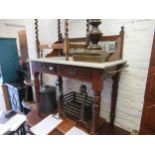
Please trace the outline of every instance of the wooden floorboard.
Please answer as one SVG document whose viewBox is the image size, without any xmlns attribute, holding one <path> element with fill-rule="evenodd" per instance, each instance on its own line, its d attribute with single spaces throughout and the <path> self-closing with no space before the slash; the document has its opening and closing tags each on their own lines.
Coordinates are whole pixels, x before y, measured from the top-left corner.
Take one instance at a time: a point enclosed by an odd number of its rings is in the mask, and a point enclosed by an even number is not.
<svg viewBox="0 0 155 155">
<path fill-rule="evenodd" d="M 98 136 L 99 135 L 130 135 L 130 132 L 127 131 L 118 127 L 114 126 L 113 127 L 109 125 L 111 124 L 107 123 L 99 130 Z M 55 131 L 52 131 L 51 135 L 63 135 L 63 133 L 57 129 L 53 130 Z"/>
<path fill-rule="evenodd" d="M 114 126 L 112 126 L 108 123 L 104 123 L 104 124 L 100 129 L 98 132 L 98 135 L 128 135 L 131 133 L 127 131 L 118 127 Z M 65 118 L 62 124 L 57 127 L 57 129 L 53 130 L 55 131 L 50 134 L 54 135 L 61 135 L 68 131 L 68 130 L 76 125 L 75 121 L 71 120 L 72 119 Z M 39 117 L 37 111 L 33 110 L 35 111 L 31 111 L 27 116 L 27 125 L 30 127 L 34 126 L 36 124 L 41 121 L 44 117 Z"/>
<path fill-rule="evenodd" d="M 131 133 L 121 128 L 115 126 L 111 126 L 109 123 L 105 123 L 103 127 L 99 130 L 99 135 L 128 135 Z"/>
</svg>

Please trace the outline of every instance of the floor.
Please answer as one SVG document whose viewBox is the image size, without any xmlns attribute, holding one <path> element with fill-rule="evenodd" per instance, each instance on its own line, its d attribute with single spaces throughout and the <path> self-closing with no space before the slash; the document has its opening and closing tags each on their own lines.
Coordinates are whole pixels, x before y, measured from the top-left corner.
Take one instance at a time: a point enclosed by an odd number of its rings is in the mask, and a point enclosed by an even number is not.
<svg viewBox="0 0 155 155">
<path fill-rule="evenodd" d="M 115 126 L 113 127 L 108 123 L 106 123 L 99 131 L 99 135 L 130 135 L 130 132 L 129 132 L 125 130 Z"/>
<path fill-rule="evenodd" d="M 128 135 L 131 133 L 127 131 L 118 127 L 114 126 L 112 128 L 112 125 L 111 127 L 109 123 L 105 123 L 103 127 L 100 129 L 98 134 L 101 135 Z M 71 121 L 70 121 L 66 122 L 66 124 L 62 125 L 61 125 L 60 129 L 61 128 L 68 130 L 66 126 L 68 126 L 67 123 L 68 123 L 70 128 L 72 126 L 75 124 Z M 60 131 L 62 130 L 54 129 L 56 130 L 52 131 L 52 135 L 62 135 L 64 134 Z M 38 123 L 40 120 L 37 116 L 37 113 L 34 113 L 36 114 L 32 116 L 34 117 L 30 117 L 34 119 L 35 122 L 37 120 Z"/>
<path fill-rule="evenodd" d="M 127 131 L 118 127 L 114 126 L 112 126 L 108 123 L 104 123 L 104 124 L 100 129 L 98 132 L 98 135 L 128 135 L 131 133 Z M 51 132 L 51 135 L 61 135 L 65 133 L 71 128 L 76 125 L 75 121 L 72 120 L 68 118 L 65 118 L 63 122 L 63 123 L 60 124 L 55 130 Z M 37 112 L 36 110 L 32 110 L 27 116 L 27 124 L 31 127 L 38 123 L 39 122 L 43 119 L 43 117 L 39 117 Z"/>
<path fill-rule="evenodd" d="M 106 123 L 102 129 L 100 129 L 99 134 L 100 135 L 130 135 L 130 132 L 129 132 L 125 130 L 115 126 L 113 127 L 110 126 L 110 124 Z M 60 130 L 56 129 L 53 131 L 52 130 L 52 135 L 63 135 L 63 134 Z"/>
</svg>

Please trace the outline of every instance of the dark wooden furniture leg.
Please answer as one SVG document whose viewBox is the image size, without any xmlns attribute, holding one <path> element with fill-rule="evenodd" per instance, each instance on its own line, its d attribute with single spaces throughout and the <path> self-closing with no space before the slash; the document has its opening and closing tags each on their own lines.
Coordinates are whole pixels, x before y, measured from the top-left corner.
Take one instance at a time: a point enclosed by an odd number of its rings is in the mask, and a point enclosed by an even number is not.
<svg viewBox="0 0 155 155">
<path fill-rule="evenodd" d="M 103 80 L 102 76 L 103 72 L 100 70 L 93 70 L 92 89 L 93 87 L 94 95 L 94 101 L 93 108 L 93 112 L 92 117 L 93 115 L 92 122 L 92 134 L 96 134 L 97 132 L 97 130 L 100 126 L 100 105 L 101 97 L 101 93 L 103 86 Z M 98 78 L 99 77 L 101 78 Z"/>
<path fill-rule="evenodd" d="M 117 100 L 118 92 L 118 88 L 120 76 L 120 72 L 117 73 L 117 74 L 112 77 L 113 82 L 112 86 L 112 90 L 111 103 L 111 107 L 110 118 L 110 122 L 111 126 L 114 126 L 115 115 L 116 109 Z M 120 52 L 119 56 L 121 60 L 122 58 L 123 53 L 124 37 L 124 27 L 121 27 L 120 36 L 121 36 L 120 40 L 121 38 L 120 43 L 121 41 L 120 48 Z M 117 70 L 119 70 L 121 67 L 122 66 L 117 66 Z"/>
<path fill-rule="evenodd" d="M 36 99 L 37 103 L 38 115 L 41 116 L 40 107 L 40 90 L 39 92 L 40 87 L 39 74 L 38 72 L 35 72 L 34 77 L 35 89 Z"/>
<path fill-rule="evenodd" d="M 120 73 L 117 73 L 116 75 L 112 77 L 113 82 L 112 87 L 112 91 L 111 102 L 111 106 L 110 119 L 110 123 L 112 127 L 114 124 L 115 117 L 116 105 L 117 102 L 118 88 L 120 76 Z"/>
<path fill-rule="evenodd" d="M 63 97 L 63 82 L 62 77 L 59 76 L 58 79 L 58 85 L 59 87 L 60 99 L 64 98 Z"/>
<path fill-rule="evenodd" d="M 58 76 L 58 80 L 59 94 L 59 98 L 58 109 L 59 113 L 63 118 L 64 115 L 63 110 L 64 112 L 62 104 L 63 100 L 63 80 L 61 76 Z"/>
<path fill-rule="evenodd" d="M 98 128 L 99 128 L 100 122 L 100 105 L 101 95 L 100 97 L 101 92 L 99 91 L 94 91 L 94 97 L 93 112 L 92 127 L 92 133 L 95 134 L 96 133 Z"/>
</svg>

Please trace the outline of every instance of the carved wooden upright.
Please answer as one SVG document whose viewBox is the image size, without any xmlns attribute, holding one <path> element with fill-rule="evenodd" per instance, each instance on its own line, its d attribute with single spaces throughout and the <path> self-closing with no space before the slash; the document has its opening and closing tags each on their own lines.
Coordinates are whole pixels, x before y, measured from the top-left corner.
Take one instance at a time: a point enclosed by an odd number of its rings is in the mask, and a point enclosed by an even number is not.
<svg viewBox="0 0 155 155">
<path fill-rule="evenodd" d="M 69 40 L 68 36 L 69 28 L 69 23 L 68 19 L 65 19 L 65 32 L 64 36 L 65 34 L 64 43 L 64 51 L 66 59 L 67 60 L 69 60 L 69 54 L 68 56 L 69 48 Z"/>
<path fill-rule="evenodd" d="M 38 19 L 35 19 L 35 34 L 36 44 L 37 58 L 41 57 L 40 56 L 40 49 L 39 44 L 40 46 L 39 35 L 38 23 Z"/>
</svg>

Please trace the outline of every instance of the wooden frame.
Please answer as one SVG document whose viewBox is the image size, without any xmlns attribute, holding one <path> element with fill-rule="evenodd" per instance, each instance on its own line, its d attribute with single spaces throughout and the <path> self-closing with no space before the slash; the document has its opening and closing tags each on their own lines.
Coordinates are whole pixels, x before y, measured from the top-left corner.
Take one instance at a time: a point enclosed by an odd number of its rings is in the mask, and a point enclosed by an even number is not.
<svg viewBox="0 0 155 155">
<path fill-rule="evenodd" d="M 155 30 L 154 33 L 152 47 L 150 61 L 148 72 L 147 82 L 146 85 L 144 98 L 144 102 L 142 114 L 140 127 L 139 132 L 142 135 L 155 135 Z"/>
<path fill-rule="evenodd" d="M 58 56 L 60 56 L 59 51 L 60 50 L 64 50 L 64 48 L 67 48 L 69 52 L 69 49 L 74 48 L 86 48 L 86 38 L 70 38 L 72 39 L 68 39 L 68 43 L 67 44 L 69 45 L 66 45 L 66 42 L 62 43 L 57 42 L 53 44 L 40 44 L 39 46 L 40 50 L 49 49 L 53 50 L 48 54 L 47 57 Z M 110 59 L 111 60 L 117 60 L 122 59 L 123 54 L 123 50 L 124 34 L 124 27 L 122 27 L 119 35 L 103 36 L 101 40 L 102 41 L 116 41 L 117 46 L 115 52 Z M 62 57 L 65 53 L 62 53 L 64 54 L 61 54 Z M 69 53 L 68 54 L 69 56 Z"/>
<path fill-rule="evenodd" d="M 44 49 L 53 49 L 53 51 L 47 55 L 47 57 L 54 56 L 56 56 L 65 55 L 66 59 L 67 60 L 68 60 L 69 54 L 69 49 L 74 48 L 86 48 L 88 43 L 88 38 L 68 38 L 68 20 L 65 20 L 65 37 L 61 42 L 60 40 L 52 44 L 40 44 L 39 37 L 38 21 L 39 20 L 35 19 L 35 29 L 36 39 L 37 55 L 39 59 L 40 55 L 42 56 L 42 53 Z M 121 30 L 119 35 L 103 36 L 102 35 L 101 41 L 116 41 L 117 45 L 117 48 L 114 54 L 110 60 L 117 60 L 122 58 L 123 51 L 124 33 L 124 27 L 121 27 Z M 60 23 L 58 23 L 58 34 L 59 32 L 58 36 L 61 35 L 60 28 Z M 87 21 L 87 34 L 89 30 L 89 21 Z M 58 20 L 59 22 L 61 21 L 59 20 Z"/>
</svg>

